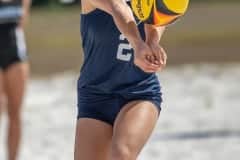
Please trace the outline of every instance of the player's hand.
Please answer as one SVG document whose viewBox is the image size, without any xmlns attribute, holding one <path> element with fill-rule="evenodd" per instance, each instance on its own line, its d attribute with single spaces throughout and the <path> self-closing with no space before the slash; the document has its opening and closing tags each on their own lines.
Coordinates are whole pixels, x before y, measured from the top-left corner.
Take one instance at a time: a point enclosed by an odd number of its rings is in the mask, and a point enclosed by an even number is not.
<svg viewBox="0 0 240 160">
<path fill-rule="evenodd" d="M 134 64 L 144 71 L 144 72 L 149 73 L 153 73 L 159 70 L 160 66 L 161 65 L 152 62 L 150 58 L 151 57 L 153 56 L 152 49 L 144 42 L 139 44 L 138 44 L 134 50 Z"/>
<path fill-rule="evenodd" d="M 149 56 L 148 59 L 149 59 L 151 63 L 153 63 L 157 65 L 159 65 L 158 71 L 160 71 L 166 66 L 167 60 L 167 55 L 164 49 L 157 43 L 148 43 L 148 45 L 150 48 L 153 54 L 150 58 Z"/>
</svg>

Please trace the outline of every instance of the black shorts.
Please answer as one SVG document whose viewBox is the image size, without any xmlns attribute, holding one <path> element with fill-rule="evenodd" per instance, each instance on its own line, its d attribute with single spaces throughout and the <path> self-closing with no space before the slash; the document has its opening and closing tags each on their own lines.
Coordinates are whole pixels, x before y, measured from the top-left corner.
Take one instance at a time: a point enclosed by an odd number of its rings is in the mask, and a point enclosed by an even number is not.
<svg viewBox="0 0 240 160">
<path fill-rule="evenodd" d="M 5 70 L 10 66 L 15 63 L 25 61 L 27 58 L 26 52 L 26 48 L 24 34 L 22 30 L 23 29 L 16 28 L 18 27 L 14 24 L 0 24 L 0 70 Z"/>
</svg>

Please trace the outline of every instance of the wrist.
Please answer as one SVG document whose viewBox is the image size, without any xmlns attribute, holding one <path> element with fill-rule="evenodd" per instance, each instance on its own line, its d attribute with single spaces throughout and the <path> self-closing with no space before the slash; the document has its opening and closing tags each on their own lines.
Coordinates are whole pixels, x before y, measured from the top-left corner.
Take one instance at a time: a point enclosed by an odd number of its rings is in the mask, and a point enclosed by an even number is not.
<svg viewBox="0 0 240 160">
<path fill-rule="evenodd" d="M 141 39 L 136 39 L 131 42 L 130 43 L 134 50 L 137 50 L 141 47 L 145 45 L 145 42 Z"/>
<path fill-rule="evenodd" d="M 146 43 L 149 45 L 155 44 L 153 45 L 158 44 L 159 44 L 159 40 L 157 39 L 146 39 Z"/>
</svg>

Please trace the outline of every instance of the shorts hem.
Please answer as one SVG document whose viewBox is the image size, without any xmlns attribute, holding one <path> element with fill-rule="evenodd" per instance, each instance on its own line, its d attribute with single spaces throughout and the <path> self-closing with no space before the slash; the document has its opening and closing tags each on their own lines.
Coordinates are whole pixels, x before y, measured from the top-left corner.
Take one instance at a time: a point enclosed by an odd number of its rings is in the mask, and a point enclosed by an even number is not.
<svg viewBox="0 0 240 160">
<path fill-rule="evenodd" d="M 162 105 L 157 102 L 153 100 L 149 99 L 144 99 L 138 98 L 140 99 L 134 99 L 129 101 L 127 104 L 134 101 L 146 101 L 152 103 L 154 106 L 158 111 L 158 116 L 159 116 L 162 109 L 161 106 Z M 161 103 L 161 102 L 160 101 L 160 103 Z"/>
<path fill-rule="evenodd" d="M 111 120 L 106 120 L 106 119 L 99 116 L 96 116 L 95 114 L 95 116 L 90 113 L 84 113 L 82 112 L 78 114 L 77 119 L 78 120 L 82 118 L 87 118 L 97 120 L 108 124 L 112 126 L 114 125 L 114 122 L 109 121 Z"/>
<path fill-rule="evenodd" d="M 28 61 L 27 57 L 26 59 L 20 60 L 15 60 L 10 63 L 6 64 L 7 65 L 0 66 L 0 70 L 5 71 L 11 67 L 12 66 L 16 64 L 17 64 L 21 63 L 19 64 L 24 63 L 28 62 Z"/>
</svg>

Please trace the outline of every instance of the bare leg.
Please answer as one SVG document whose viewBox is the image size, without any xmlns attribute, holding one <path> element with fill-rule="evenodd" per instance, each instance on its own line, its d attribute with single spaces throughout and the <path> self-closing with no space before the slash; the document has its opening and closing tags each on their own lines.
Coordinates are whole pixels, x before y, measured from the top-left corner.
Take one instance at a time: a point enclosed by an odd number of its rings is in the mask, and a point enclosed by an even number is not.
<svg viewBox="0 0 240 160">
<path fill-rule="evenodd" d="M 1 122 L 1 115 L 3 110 L 4 102 L 4 92 L 3 85 L 4 87 L 3 82 L 3 74 L 1 70 L 0 71 L 0 124 Z"/>
<path fill-rule="evenodd" d="M 94 119 L 82 118 L 78 120 L 77 125 L 76 134 L 75 149 L 74 160 L 108 160 L 111 143 L 112 135 L 112 126 L 108 124 L 101 121 L 96 120 Z"/>
<path fill-rule="evenodd" d="M 112 144 L 111 156 L 110 160 L 136 160 L 138 156 L 151 134 L 157 121 L 158 117 L 158 111 L 156 107 L 151 102 L 145 101 L 133 101 L 125 106 L 119 114 L 116 121 L 114 126 L 114 130 Z"/>
<path fill-rule="evenodd" d="M 8 104 L 7 109 L 9 126 L 8 124 L 8 160 L 16 160 L 18 153 L 21 137 L 21 106 L 23 101 L 24 93 L 25 88 L 29 70 L 28 69 L 28 65 L 25 63 L 18 63 L 11 66 L 5 71 L 4 76 L 4 81 L 5 85 L 6 96 L 8 100 Z"/>
</svg>

